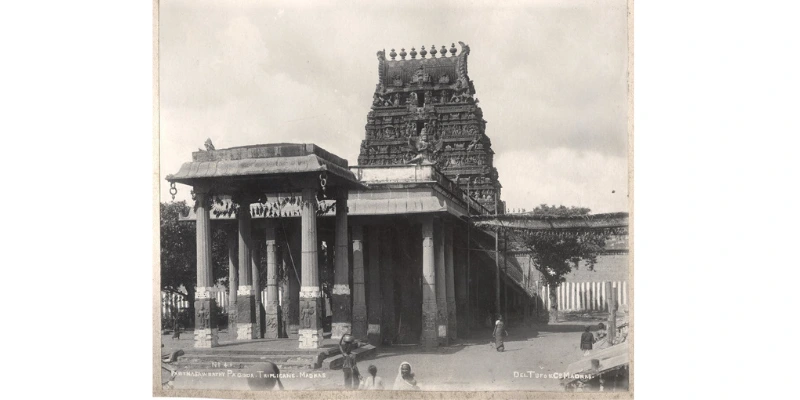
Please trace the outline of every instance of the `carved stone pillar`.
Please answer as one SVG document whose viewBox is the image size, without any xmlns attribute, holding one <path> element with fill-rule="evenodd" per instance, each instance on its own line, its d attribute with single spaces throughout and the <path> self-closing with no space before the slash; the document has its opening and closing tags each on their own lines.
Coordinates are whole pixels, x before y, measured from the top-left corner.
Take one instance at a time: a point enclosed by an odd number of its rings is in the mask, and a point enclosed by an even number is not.
<svg viewBox="0 0 800 400">
<path fill-rule="evenodd" d="M 215 299 L 213 295 L 213 281 L 211 255 L 210 200 L 207 192 L 201 188 L 195 187 L 196 199 L 196 245 L 197 253 L 196 260 L 197 288 L 195 296 L 195 314 L 194 347 L 201 348 L 210 348 L 218 345 L 218 337 L 217 326 L 214 315 Z"/>
<path fill-rule="evenodd" d="M 449 345 L 448 328 L 447 290 L 446 283 L 446 274 L 444 240 L 444 229 L 440 221 L 436 221 L 434 225 L 434 242 L 436 267 L 436 295 L 438 330 L 438 338 L 440 347 Z"/>
<path fill-rule="evenodd" d="M 453 228 L 451 224 L 446 224 L 444 227 L 444 242 L 446 281 L 446 296 L 448 323 L 448 336 L 451 341 L 457 339 L 457 322 L 455 300 L 455 283 L 453 259 Z"/>
<path fill-rule="evenodd" d="M 260 281 L 260 262 L 261 258 L 260 247 L 257 240 L 251 237 L 252 248 L 251 246 L 251 279 L 254 296 L 255 318 L 253 327 L 254 337 L 257 338 L 263 338 L 263 317 L 261 312 L 262 310 L 262 289 Z"/>
<path fill-rule="evenodd" d="M 288 292 L 285 297 L 287 300 L 283 308 L 286 315 L 287 327 L 287 334 L 298 334 L 300 310 L 299 305 L 299 295 L 302 276 L 301 271 L 301 242 L 299 233 L 295 230 L 292 230 L 287 241 L 289 248 L 284 253 L 284 270 L 287 271 L 287 282 Z"/>
<path fill-rule="evenodd" d="M 227 239 L 229 278 L 228 302 L 229 302 L 227 313 L 228 315 L 228 330 L 229 334 L 235 332 L 236 320 L 236 312 L 238 281 L 238 252 L 237 248 L 238 242 L 238 235 L 235 229 L 229 229 L 227 232 Z"/>
<path fill-rule="evenodd" d="M 455 281 L 457 322 L 458 336 L 467 338 L 469 329 L 467 308 L 469 305 L 466 254 L 466 251 L 454 251 L 454 267 Z M 458 237 L 460 245 L 465 247 L 463 236 Z M 456 241 L 454 236 L 454 242 Z"/>
<path fill-rule="evenodd" d="M 235 199 L 239 206 L 236 215 L 238 226 L 239 281 L 237 293 L 237 319 L 236 323 L 237 331 L 237 340 L 250 340 L 256 337 L 254 328 L 256 320 L 255 297 L 252 283 L 251 238 L 251 219 L 249 201 L 244 198 L 240 197 Z"/>
<path fill-rule="evenodd" d="M 395 245 L 393 228 L 389 227 L 382 232 L 382 237 L 380 253 L 381 283 L 381 299 L 382 303 L 381 307 L 382 315 L 381 320 L 382 324 L 381 331 L 381 340 L 384 341 L 388 340 L 392 342 L 396 334 L 395 314 L 394 291 L 395 282 L 394 279 L 394 253 L 393 249 Z"/>
<path fill-rule="evenodd" d="M 380 231 L 378 227 L 374 225 L 368 228 L 369 237 L 367 241 L 368 247 L 368 265 L 369 297 L 367 313 L 368 313 L 368 326 L 367 335 L 369 343 L 375 346 L 380 345 L 381 326 L 382 312 L 380 278 L 380 250 L 379 246 L 381 238 Z"/>
<path fill-rule="evenodd" d="M 265 327 L 265 338 L 274 339 L 279 337 L 278 306 L 277 272 L 276 255 L 276 239 L 275 220 L 271 219 L 266 219 L 266 225 L 265 242 L 266 240 L 267 276 L 266 300 L 265 309 L 266 314 Z"/>
<path fill-rule="evenodd" d="M 432 217 L 427 217 L 422 226 L 422 273 L 423 277 L 422 298 L 423 325 L 422 328 L 422 344 L 424 348 L 429 349 L 434 348 L 438 345 L 437 322 L 436 279 L 435 259 L 434 248 L 434 230 Z"/>
<path fill-rule="evenodd" d="M 321 309 L 318 263 L 317 228 L 316 218 L 317 204 L 314 189 L 303 189 L 302 194 L 301 217 L 302 245 L 302 282 L 300 294 L 300 315 L 299 348 L 318 348 L 322 346 L 323 336 L 322 322 L 320 317 Z"/>
<path fill-rule="evenodd" d="M 351 293 L 349 283 L 349 263 L 348 240 L 347 197 L 347 192 L 343 190 L 338 195 L 336 199 L 335 254 L 335 269 L 334 273 L 333 300 L 332 333 L 331 338 L 337 340 L 346 334 L 351 332 L 352 317 L 351 302 Z"/>
<path fill-rule="evenodd" d="M 361 225 L 355 225 L 352 227 L 353 239 L 353 318 L 352 333 L 355 338 L 362 339 L 367 339 L 367 309 L 365 295 L 363 252 L 363 229 Z"/>
</svg>

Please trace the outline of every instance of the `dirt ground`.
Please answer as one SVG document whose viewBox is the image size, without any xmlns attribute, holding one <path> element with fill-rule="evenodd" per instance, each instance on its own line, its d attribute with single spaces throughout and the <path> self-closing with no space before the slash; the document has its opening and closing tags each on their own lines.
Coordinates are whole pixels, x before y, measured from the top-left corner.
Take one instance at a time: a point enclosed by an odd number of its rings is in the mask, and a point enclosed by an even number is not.
<svg viewBox="0 0 800 400">
<path fill-rule="evenodd" d="M 568 315 L 564 322 L 524 327 L 509 328 L 505 344 L 505 352 L 500 353 L 495 350 L 490 330 L 473 331 L 471 338 L 459 340 L 456 344 L 438 349 L 434 352 L 425 352 L 417 346 L 404 346 L 382 347 L 374 357 L 359 362 L 359 369 L 365 374 L 369 365 L 375 365 L 388 388 L 392 386 L 397 374 L 400 363 L 405 361 L 411 364 L 421 390 L 467 391 L 484 390 L 492 391 L 511 390 L 563 391 L 560 379 L 548 375 L 565 372 L 567 365 L 584 357 L 583 353 L 579 348 L 581 335 L 587 325 L 595 326 L 600 318 L 594 315 Z M 302 371 L 287 371 L 293 375 L 281 379 L 286 390 L 306 390 L 319 389 L 330 390 L 343 389 L 343 374 L 341 370 L 316 370 Z M 222 388 L 216 380 L 188 379 L 178 377 L 175 381 L 175 388 L 213 388 L 237 390 L 247 390 L 246 386 L 236 384 Z M 192 333 L 186 333 L 179 341 L 171 339 L 171 335 L 163 335 L 164 349 L 192 347 Z"/>
</svg>

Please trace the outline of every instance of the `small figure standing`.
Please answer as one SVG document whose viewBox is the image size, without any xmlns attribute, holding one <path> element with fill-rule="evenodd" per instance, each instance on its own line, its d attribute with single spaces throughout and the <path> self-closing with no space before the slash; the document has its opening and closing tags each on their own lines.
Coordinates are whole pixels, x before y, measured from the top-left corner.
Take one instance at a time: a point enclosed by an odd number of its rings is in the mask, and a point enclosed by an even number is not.
<svg viewBox="0 0 800 400">
<path fill-rule="evenodd" d="M 355 355 L 352 352 L 352 347 L 354 343 L 354 339 L 352 335 L 346 334 L 340 338 L 339 347 L 344 360 L 342 368 L 344 376 L 345 388 L 348 389 L 357 389 L 361 378 L 357 367 Z"/>
<path fill-rule="evenodd" d="M 420 390 L 415 379 L 415 376 L 412 370 L 410 363 L 406 362 L 402 362 L 399 368 L 399 371 L 394 384 L 393 390 L 403 391 L 407 391 Z"/>
<path fill-rule="evenodd" d="M 368 367 L 369 376 L 362 380 L 360 388 L 362 390 L 384 390 L 384 386 L 382 378 L 376 376 L 377 372 L 377 369 L 373 364 Z"/>
<path fill-rule="evenodd" d="M 178 320 L 177 316 L 173 321 L 173 330 L 174 330 L 172 338 L 173 340 L 177 339 L 180 340 L 180 325 L 178 321 Z"/>
<path fill-rule="evenodd" d="M 503 337 L 508 335 L 507 331 L 505 330 L 502 316 L 498 316 L 498 318 L 495 324 L 493 335 L 495 339 L 496 350 L 499 352 L 504 352 L 504 344 Z"/>
<path fill-rule="evenodd" d="M 590 326 L 587 326 L 584 333 L 581 336 L 580 349 L 584 351 L 584 356 L 588 355 L 592 349 L 592 345 L 594 341 L 594 337 L 590 330 Z"/>
<path fill-rule="evenodd" d="M 606 328 L 605 324 L 601 322 L 601 323 L 598 324 L 598 330 L 596 334 L 594 339 L 594 343 L 597 343 L 598 348 L 606 341 L 607 331 L 606 333 Z"/>
</svg>

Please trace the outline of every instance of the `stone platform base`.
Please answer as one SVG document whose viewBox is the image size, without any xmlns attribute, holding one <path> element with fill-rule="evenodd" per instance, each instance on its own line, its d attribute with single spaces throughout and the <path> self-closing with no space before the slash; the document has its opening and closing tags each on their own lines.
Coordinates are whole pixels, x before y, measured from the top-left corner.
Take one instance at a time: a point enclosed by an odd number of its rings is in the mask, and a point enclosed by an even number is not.
<svg viewBox="0 0 800 400">
<path fill-rule="evenodd" d="M 218 334 L 217 329 L 195 329 L 194 334 L 194 347 L 199 348 L 210 348 L 218 346 Z"/>
<path fill-rule="evenodd" d="M 237 322 L 236 326 L 237 330 L 237 340 L 251 340 L 255 338 L 254 336 L 253 325 L 252 323 L 245 323 Z"/>
<path fill-rule="evenodd" d="M 352 353 L 355 356 L 357 363 L 365 359 L 373 357 L 377 354 L 377 348 L 369 344 L 364 344 L 353 350 Z M 325 358 L 322 363 L 322 368 L 334 370 L 342 368 L 344 358 L 338 350 L 335 355 Z M 360 367 L 359 369 L 366 372 L 366 368 Z"/>
<path fill-rule="evenodd" d="M 331 339 L 339 340 L 344 334 L 351 334 L 351 323 L 332 322 Z"/>
<path fill-rule="evenodd" d="M 299 349 L 313 349 L 321 347 L 323 339 L 323 329 L 314 330 L 316 329 L 299 329 L 298 335 L 299 345 Z"/>
</svg>

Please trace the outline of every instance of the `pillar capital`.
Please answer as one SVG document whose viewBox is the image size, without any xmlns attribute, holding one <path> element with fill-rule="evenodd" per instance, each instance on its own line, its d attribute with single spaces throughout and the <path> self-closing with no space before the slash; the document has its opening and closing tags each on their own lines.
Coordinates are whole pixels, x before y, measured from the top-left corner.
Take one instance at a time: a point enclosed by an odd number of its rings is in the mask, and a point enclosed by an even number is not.
<svg viewBox="0 0 800 400">
<path fill-rule="evenodd" d="M 205 195 L 210 193 L 211 191 L 211 185 L 208 183 L 204 182 L 200 182 L 193 185 L 192 186 L 192 191 L 196 194 Z"/>
</svg>

